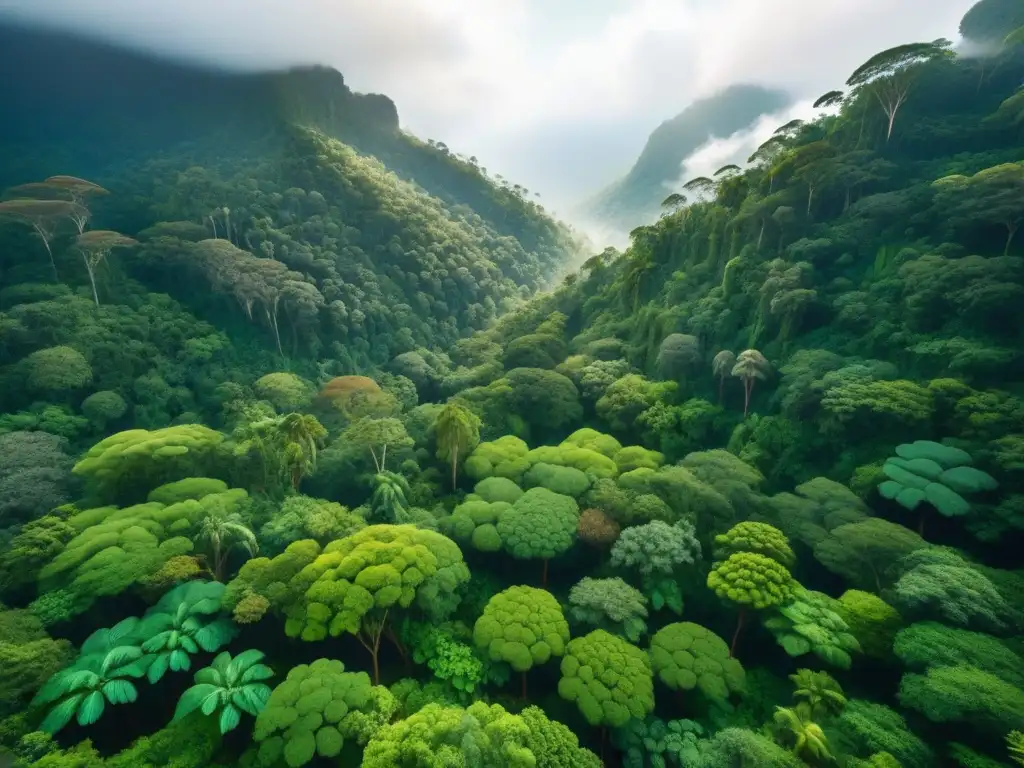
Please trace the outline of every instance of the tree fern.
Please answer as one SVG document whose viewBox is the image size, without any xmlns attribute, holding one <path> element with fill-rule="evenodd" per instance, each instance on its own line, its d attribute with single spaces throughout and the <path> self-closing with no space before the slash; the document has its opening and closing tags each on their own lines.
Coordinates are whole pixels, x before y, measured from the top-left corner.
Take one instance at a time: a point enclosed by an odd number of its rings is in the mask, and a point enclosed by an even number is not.
<svg viewBox="0 0 1024 768">
<path fill-rule="evenodd" d="M 249 649 L 232 658 L 228 652 L 223 652 L 216 657 L 210 666 L 199 670 L 194 677 L 196 683 L 183 693 L 176 708 L 173 721 L 177 721 L 198 709 L 207 717 L 219 712 L 219 726 L 222 734 L 234 729 L 239 724 L 242 712 L 255 716 L 263 709 L 271 693 L 270 687 L 261 682 L 273 676 L 272 670 L 259 662 L 265 657 L 261 651 Z"/>
<path fill-rule="evenodd" d="M 223 584 L 215 582 L 192 581 L 174 588 L 149 610 L 138 625 L 138 634 L 143 639 L 142 650 L 153 655 L 148 667 L 148 680 L 154 683 L 160 680 L 167 671 L 188 671 L 191 666 L 190 655 L 202 651 L 213 652 L 233 638 L 237 630 L 229 619 L 217 616 L 220 610 L 220 600 L 225 588 Z"/>
</svg>

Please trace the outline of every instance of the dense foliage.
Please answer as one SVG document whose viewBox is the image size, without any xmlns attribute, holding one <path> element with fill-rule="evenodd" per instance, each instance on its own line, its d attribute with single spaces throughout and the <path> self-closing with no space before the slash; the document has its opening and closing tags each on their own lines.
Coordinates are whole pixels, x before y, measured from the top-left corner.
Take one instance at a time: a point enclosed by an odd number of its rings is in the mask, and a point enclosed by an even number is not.
<svg viewBox="0 0 1024 768">
<path fill-rule="evenodd" d="M 564 260 L 562 232 L 518 191 L 499 188 L 440 144 L 378 135 L 376 159 L 309 127 L 330 128 L 322 113 L 220 156 L 196 144 L 86 180 L 64 175 L 25 180 L 1 201 L 0 374 L 0 762 L 44 768 L 386 766 L 689 766 L 992 767 L 1024 760 L 1024 471 L 1022 200 L 1019 19 L 997 0 L 982 0 L 963 25 L 993 49 L 989 57 L 959 57 L 941 40 L 877 54 L 851 75 L 848 92 L 825 94 L 819 119 L 783 126 L 748 162 L 686 185 L 657 224 L 637 229 L 627 252 L 597 254 L 554 291 L 533 296 Z M 519 234 L 502 231 L 483 198 L 508 205 Z M 478 214 L 450 182 L 456 173 L 475 184 Z"/>
</svg>

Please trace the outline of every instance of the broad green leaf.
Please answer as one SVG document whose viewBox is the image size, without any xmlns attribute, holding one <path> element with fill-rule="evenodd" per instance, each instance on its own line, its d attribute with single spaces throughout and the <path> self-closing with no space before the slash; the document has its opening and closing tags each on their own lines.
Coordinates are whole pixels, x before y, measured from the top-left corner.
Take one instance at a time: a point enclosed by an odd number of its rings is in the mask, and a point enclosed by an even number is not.
<svg viewBox="0 0 1024 768">
<path fill-rule="evenodd" d="M 199 684 L 191 687 L 184 692 L 178 701 L 172 721 L 177 721 L 194 711 L 201 706 L 205 704 L 206 700 L 212 698 L 216 707 L 217 695 L 219 691 L 218 687 L 210 684 Z"/>
<path fill-rule="evenodd" d="M 104 675 L 120 667 L 125 666 L 140 659 L 143 655 L 142 649 L 136 646 L 118 646 L 109 651 L 103 661 L 101 672 Z"/>
<path fill-rule="evenodd" d="M 170 653 L 164 652 L 156 656 L 150 664 L 147 674 L 147 678 L 150 683 L 155 683 L 162 679 L 168 668 L 170 659 Z"/>
<path fill-rule="evenodd" d="M 93 691 L 84 698 L 78 709 L 77 722 L 83 726 L 88 726 L 96 722 L 103 714 L 105 707 L 105 700 L 103 694 L 98 691 Z"/>
<path fill-rule="evenodd" d="M 221 687 L 225 686 L 225 681 L 221 672 L 217 669 L 211 666 L 199 670 L 194 677 L 196 683 L 209 684 Z"/>
<path fill-rule="evenodd" d="M 195 641 L 190 637 L 186 635 L 182 635 L 180 638 L 181 648 L 191 654 L 198 653 L 199 647 Z"/>
<path fill-rule="evenodd" d="M 258 662 L 264 658 L 264 654 L 260 651 L 255 649 L 248 649 L 238 654 L 230 664 L 228 670 L 228 675 L 229 679 L 237 677 L 242 672 Z"/>
<path fill-rule="evenodd" d="M 189 670 L 191 665 L 190 658 L 187 653 L 179 649 L 171 651 L 170 658 L 170 669 L 175 672 L 180 671 L 185 671 Z"/>
<path fill-rule="evenodd" d="M 271 678 L 274 674 L 270 668 L 262 664 L 257 664 L 244 671 L 241 676 L 239 683 L 246 684 Z"/>
<path fill-rule="evenodd" d="M 233 623 L 224 619 L 218 619 L 195 632 L 194 639 L 203 650 L 211 652 L 216 650 L 233 638 L 237 631 Z"/>
<path fill-rule="evenodd" d="M 111 680 L 104 684 L 102 691 L 111 704 L 121 704 L 134 702 L 137 698 L 137 691 L 134 685 L 130 682 L 125 680 L 116 679 Z"/>
<path fill-rule="evenodd" d="M 76 714 L 79 704 L 85 697 L 86 693 L 78 693 L 60 702 L 52 708 L 39 726 L 40 730 L 53 735 L 65 727 Z"/>
<path fill-rule="evenodd" d="M 215 692 L 204 699 L 201 706 L 201 710 L 203 714 L 209 716 L 221 705 L 221 694 L 224 689 L 219 689 Z"/>
<path fill-rule="evenodd" d="M 221 712 L 219 723 L 221 733 L 224 734 L 232 730 L 237 727 L 240 721 L 240 712 L 234 705 L 228 704 Z"/>
<path fill-rule="evenodd" d="M 171 630 L 159 632 L 148 639 L 142 644 L 142 649 L 147 652 L 151 653 L 163 650 L 167 647 L 167 644 L 171 635 Z"/>
</svg>

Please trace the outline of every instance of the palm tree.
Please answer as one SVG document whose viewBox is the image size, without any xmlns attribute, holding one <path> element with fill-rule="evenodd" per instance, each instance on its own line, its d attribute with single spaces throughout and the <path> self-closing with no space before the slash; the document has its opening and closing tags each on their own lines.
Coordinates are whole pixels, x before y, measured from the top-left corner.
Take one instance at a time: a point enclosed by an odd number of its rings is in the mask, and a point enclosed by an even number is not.
<svg viewBox="0 0 1024 768">
<path fill-rule="evenodd" d="M 318 446 L 322 445 L 327 435 L 327 431 L 314 416 L 308 414 L 292 413 L 283 417 L 279 424 L 279 430 L 285 442 L 285 462 L 290 471 L 292 487 L 297 490 L 302 477 L 313 474 L 316 468 Z"/>
<path fill-rule="evenodd" d="M 818 760 L 830 762 L 834 760 L 827 738 L 819 725 L 810 720 L 810 712 L 799 706 L 795 708 L 776 707 L 774 721 L 788 736 L 793 742 L 792 750 L 794 754 L 803 758 L 809 757 L 813 760 Z"/>
<path fill-rule="evenodd" d="M 442 410 L 437 419 L 435 428 L 438 458 L 450 462 L 452 489 L 457 488 L 457 471 L 459 462 L 479 443 L 481 421 L 475 414 L 460 405 L 449 403 Z"/>
<path fill-rule="evenodd" d="M 381 519 L 389 523 L 402 523 L 406 518 L 405 513 L 408 506 L 407 494 L 410 490 L 408 483 L 404 477 L 396 473 L 388 471 L 384 471 L 374 476 L 375 488 L 371 497 L 370 504 L 374 518 Z"/>
<path fill-rule="evenodd" d="M 725 379 L 731 372 L 736 362 L 736 357 L 734 353 L 728 350 L 722 350 L 715 355 L 712 363 L 713 373 L 719 380 L 719 394 L 718 401 L 720 405 L 723 398 Z"/>
<path fill-rule="evenodd" d="M 789 677 L 796 687 L 793 695 L 796 700 L 804 699 L 802 703 L 810 708 L 810 715 L 838 713 L 844 709 L 847 700 L 839 683 L 826 672 L 806 669 L 800 669 Z"/>
<path fill-rule="evenodd" d="M 239 514 L 235 512 L 227 513 L 222 509 L 212 509 L 202 521 L 197 538 L 199 543 L 204 543 L 210 547 L 210 557 L 211 570 L 216 581 L 223 582 L 227 557 L 232 548 L 237 546 L 245 550 L 249 557 L 254 557 L 258 551 L 258 544 L 255 534 L 247 527 Z"/>
<path fill-rule="evenodd" d="M 764 380 L 770 371 L 770 365 L 761 352 L 755 349 L 749 349 L 739 354 L 731 375 L 741 379 L 744 383 L 745 396 L 744 411 L 744 417 L 748 415 L 750 401 L 755 382 L 759 379 Z"/>
</svg>

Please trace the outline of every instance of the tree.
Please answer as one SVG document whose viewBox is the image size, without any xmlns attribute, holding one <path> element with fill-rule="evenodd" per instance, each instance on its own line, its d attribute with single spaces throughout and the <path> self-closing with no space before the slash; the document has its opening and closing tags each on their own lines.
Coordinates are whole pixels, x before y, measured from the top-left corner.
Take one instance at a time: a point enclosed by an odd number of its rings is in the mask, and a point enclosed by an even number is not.
<svg viewBox="0 0 1024 768">
<path fill-rule="evenodd" d="M 548 591 L 525 586 L 517 586 L 504 590 L 491 597 L 473 628 L 473 643 L 493 661 L 506 663 L 521 674 L 522 698 L 527 699 L 527 672 L 536 665 L 544 664 L 553 657 L 561 657 L 569 640 L 569 628 L 558 602 Z"/>
<path fill-rule="evenodd" d="M 757 349 L 749 349 L 740 353 L 732 370 L 732 375 L 742 380 L 744 384 L 745 401 L 744 406 L 744 416 L 748 416 L 750 400 L 756 380 L 766 379 L 770 371 L 770 365 L 764 356 Z"/>
<path fill-rule="evenodd" d="M 440 413 L 435 424 L 438 458 L 449 463 L 451 468 L 451 480 L 453 491 L 457 486 L 457 472 L 460 460 L 469 455 L 479 443 L 481 422 L 477 416 L 467 409 L 454 403 L 448 403 Z"/>
<path fill-rule="evenodd" d="M 207 544 L 210 548 L 210 569 L 216 581 L 224 581 L 227 558 L 233 548 L 237 547 L 241 549 L 250 557 L 255 557 L 259 548 L 255 534 L 245 524 L 240 514 L 221 507 L 215 507 L 210 509 L 207 515 L 202 519 L 197 536 L 198 541 Z"/>
<path fill-rule="evenodd" d="M 505 549 L 516 559 L 542 559 L 542 585 L 547 585 L 548 563 L 550 559 L 569 550 L 574 543 L 579 521 L 579 509 L 575 499 L 540 487 L 530 489 L 517 499 L 510 509 L 503 513 L 498 520 L 496 527 Z"/>
<path fill-rule="evenodd" d="M 992 674 L 969 665 L 930 667 L 925 674 L 905 674 L 900 684 L 899 699 L 903 705 L 922 712 L 929 720 L 938 723 L 961 722 L 989 736 L 1000 737 L 1024 723 L 1024 690 Z"/>
<path fill-rule="evenodd" d="M 897 46 L 876 54 L 855 70 L 846 82 L 847 86 L 857 89 L 869 88 L 878 101 L 888 118 L 886 141 L 891 138 L 894 122 L 899 109 L 905 102 L 910 91 L 920 72 L 922 65 L 937 58 L 950 55 L 949 49 L 952 44 L 947 40 L 939 40 L 927 43 L 914 43 Z"/>
<path fill-rule="evenodd" d="M 92 381 L 94 372 L 84 355 L 73 347 L 61 345 L 37 350 L 25 358 L 23 364 L 29 388 L 42 392 L 51 393 L 80 389 Z"/>
<path fill-rule="evenodd" d="M 788 676 L 795 686 L 793 697 L 799 702 L 797 707 L 804 706 L 808 708 L 812 717 L 822 715 L 838 714 L 844 710 L 847 700 L 839 683 L 826 672 L 806 669 L 799 669 L 796 673 Z"/>
<path fill-rule="evenodd" d="M 718 378 L 719 382 L 718 393 L 718 401 L 720 405 L 723 398 L 725 380 L 731 374 L 736 362 L 736 358 L 735 354 L 728 350 L 722 350 L 715 355 L 712 364 L 713 375 Z"/>
<path fill-rule="evenodd" d="M 261 663 L 264 653 L 251 649 L 242 652 L 233 657 L 225 651 L 216 656 L 210 666 L 197 671 L 194 678 L 196 684 L 187 689 L 180 698 L 176 707 L 172 722 L 177 722 L 198 709 L 206 716 L 211 716 L 219 712 L 218 724 L 221 735 L 236 728 L 243 712 L 256 717 L 264 708 L 271 695 L 271 688 L 262 682 L 272 677 L 274 673 L 269 667 Z"/>
<path fill-rule="evenodd" d="M 812 106 L 815 109 L 820 109 L 832 107 L 843 103 L 844 97 L 844 92 L 839 90 L 831 90 L 816 99 Z"/>
<path fill-rule="evenodd" d="M 783 732 L 788 740 L 792 741 L 792 749 L 794 754 L 807 758 L 829 762 L 834 760 L 828 740 L 821 727 L 810 719 L 810 713 L 797 708 L 776 707 L 773 719 Z"/>
<path fill-rule="evenodd" d="M 656 611 L 666 606 L 676 613 L 681 614 L 683 610 L 683 598 L 679 583 L 679 572 L 685 567 L 693 564 L 701 557 L 701 548 L 692 525 L 687 520 L 680 520 L 673 526 L 659 519 L 645 524 L 628 527 L 622 532 L 612 548 L 610 563 L 613 567 L 628 569 L 640 573 L 642 588 Z"/>
<path fill-rule="evenodd" d="M 1004 227 L 1007 233 L 1003 255 L 1007 255 L 1017 232 L 1024 221 L 1024 163 L 1002 163 L 985 169 L 969 177 L 958 175 L 948 176 L 935 181 L 933 185 L 937 192 L 936 201 L 940 209 L 945 208 L 952 217 L 951 225 L 959 228 L 968 227 L 980 222 Z"/>
<path fill-rule="evenodd" d="M 724 640 L 705 627 L 689 622 L 678 622 L 664 626 L 653 635 L 649 652 L 654 673 L 667 686 L 673 690 L 688 691 L 696 688 L 708 698 L 715 701 L 724 702 L 731 694 L 743 692 L 745 687 L 745 672 L 739 661 L 731 657 L 729 649 Z"/>
<path fill-rule="evenodd" d="M 61 223 L 81 213 L 83 208 L 70 201 L 58 200 L 16 199 L 0 202 L 0 219 L 7 218 L 30 225 L 42 241 L 47 251 L 53 272 L 55 281 L 60 281 L 53 255 L 51 245 Z"/>
<path fill-rule="evenodd" d="M 569 615 L 576 622 L 602 628 L 623 636 L 631 642 L 638 643 L 647 630 L 647 598 L 620 578 L 598 578 L 584 577 L 571 588 L 569 594 Z"/>
<path fill-rule="evenodd" d="M 654 710 L 653 676 L 648 656 L 644 651 L 601 629 L 596 629 L 584 636 L 575 638 L 568 643 L 561 665 L 561 678 L 558 685 L 558 693 L 562 698 L 576 703 L 584 717 L 591 726 L 621 727 L 631 719 L 644 717 Z"/>
<path fill-rule="evenodd" d="M 106 258 L 114 248 L 127 247 L 139 244 L 136 240 L 113 231 L 101 230 L 93 230 L 79 234 L 76 240 L 76 247 L 82 255 L 89 277 L 96 306 L 99 306 L 98 296 L 95 279 L 95 270 Z"/>
<path fill-rule="evenodd" d="M 660 346 L 657 361 L 659 367 L 664 375 L 674 378 L 680 378 L 685 376 L 688 370 L 692 368 L 700 359 L 700 345 L 698 339 L 694 336 L 685 334 L 673 333 L 665 337 Z"/>
<path fill-rule="evenodd" d="M 829 532 L 828 536 L 814 547 L 815 558 L 829 570 L 849 580 L 857 587 L 874 589 L 881 593 L 884 584 L 889 585 L 894 567 L 902 557 L 914 551 L 929 546 L 920 536 L 906 527 L 875 517 L 869 517 L 862 521 L 840 525 Z"/>
<path fill-rule="evenodd" d="M 730 656 L 734 655 L 747 609 L 751 608 L 759 610 L 780 605 L 791 598 L 794 586 L 790 572 L 775 560 L 760 554 L 749 552 L 735 552 L 723 561 L 716 562 L 708 576 L 707 585 L 720 598 L 738 605 L 740 609 L 736 628 L 730 646 Z"/>
</svg>

